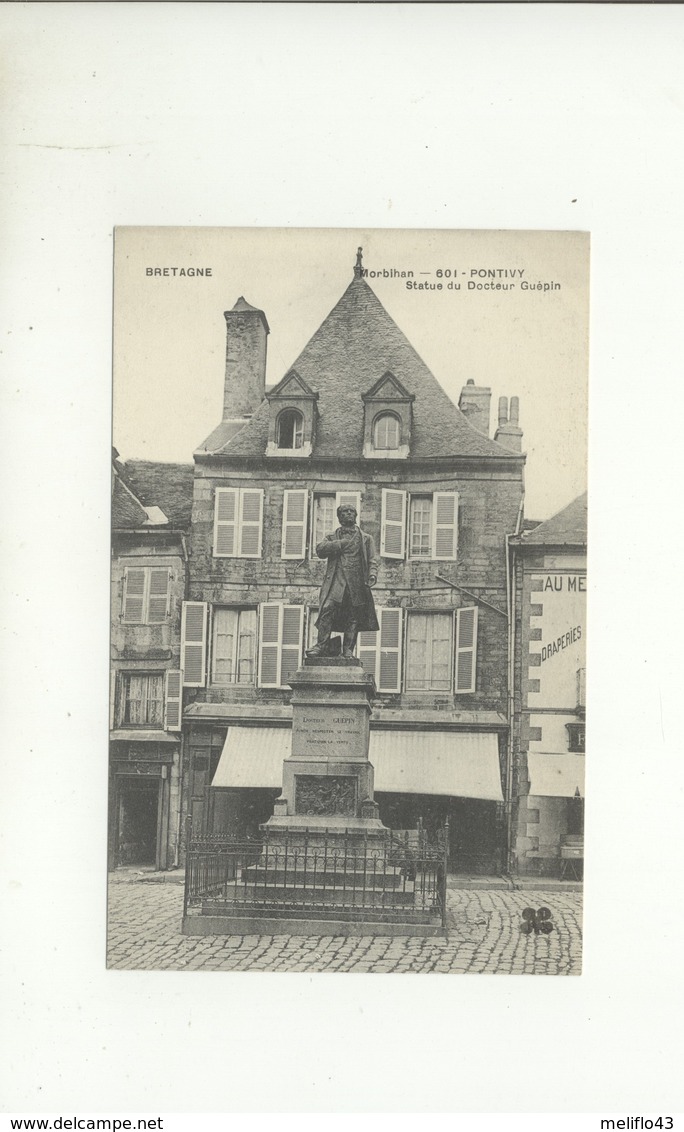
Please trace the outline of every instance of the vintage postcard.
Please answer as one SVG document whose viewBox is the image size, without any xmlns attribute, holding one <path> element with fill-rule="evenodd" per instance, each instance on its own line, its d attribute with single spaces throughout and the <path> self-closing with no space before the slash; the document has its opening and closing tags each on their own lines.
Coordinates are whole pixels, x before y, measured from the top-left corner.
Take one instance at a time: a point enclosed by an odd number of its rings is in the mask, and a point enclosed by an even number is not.
<svg viewBox="0 0 684 1132">
<path fill-rule="evenodd" d="M 108 964 L 114 968 L 577 975 L 581 970 L 586 680 L 587 497 L 586 492 L 589 235 L 566 231 L 147 228 L 120 228 L 115 233 Z"/>
</svg>

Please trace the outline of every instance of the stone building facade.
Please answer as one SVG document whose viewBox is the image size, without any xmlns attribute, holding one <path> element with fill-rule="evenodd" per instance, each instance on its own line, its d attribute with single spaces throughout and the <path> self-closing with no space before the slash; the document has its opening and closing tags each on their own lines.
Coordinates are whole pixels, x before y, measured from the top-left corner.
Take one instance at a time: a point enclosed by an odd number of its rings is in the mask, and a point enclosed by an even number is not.
<svg viewBox="0 0 684 1132">
<path fill-rule="evenodd" d="M 515 707 L 513 720 L 512 839 L 511 848 L 513 869 L 523 875 L 548 875 L 580 880 L 583 863 L 585 723 L 587 533 L 587 496 L 583 494 L 552 518 L 511 540 L 515 589 Z"/>
<path fill-rule="evenodd" d="M 187 545 L 192 495 L 192 466 L 130 461 L 123 465 L 115 451 L 112 472 L 111 665 L 109 787 L 109 868 L 132 865 L 165 869 L 179 863 L 182 771 L 180 635 L 182 604 L 186 594 Z"/>
<path fill-rule="evenodd" d="M 180 667 L 184 674 L 185 808 L 195 829 L 252 833 L 272 814 L 290 741 L 289 677 L 316 636 L 313 627 L 325 564 L 315 556 L 315 544 L 337 525 L 335 507 L 350 500 L 357 509 L 359 526 L 374 538 L 380 566 L 374 597 L 381 629 L 360 635 L 356 653 L 375 678 L 370 748 L 381 818 L 393 828 L 413 828 L 420 817 L 431 828 L 450 818 L 452 869 L 490 871 L 505 867 L 506 840 L 505 787 L 510 778 L 508 569 L 506 537 L 521 528 L 524 464 L 516 398 L 500 402 L 498 429 L 490 439 L 490 390 L 467 382 L 456 407 L 371 290 L 358 263 L 351 284 L 276 387 L 265 387 L 265 365 L 269 326 L 264 312 L 241 299 L 225 314 L 227 338 L 223 420 L 195 453 L 187 602 L 183 606 Z"/>
</svg>

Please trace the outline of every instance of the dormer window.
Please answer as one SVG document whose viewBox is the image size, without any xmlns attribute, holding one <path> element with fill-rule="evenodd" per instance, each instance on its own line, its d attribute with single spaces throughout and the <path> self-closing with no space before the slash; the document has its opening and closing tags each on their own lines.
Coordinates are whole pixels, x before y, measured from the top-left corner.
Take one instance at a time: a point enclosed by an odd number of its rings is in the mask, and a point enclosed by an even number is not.
<svg viewBox="0 0 684 1132">
<path fill-rule="evenodd" d="M 412 407 L 414 398 L 394 375 L 387 371 L 362 397 L 364 404 L 364 437 L 363 454 L 365 458 L 386 459 L 404 459 L 409 456 L 412 421 Z"/>
<path fill-rule="evenodd" d="M 313 391 L 299 374 L 292 369 L 275 388 L 266 394 L 269 405 L 269 426 L 266 456 L 297 458 L 311 457 L 313 450 L 317 420 L 317 409 L 318 393 Z"/>
<path fill-rule="evenodd" d="M 399 418 L 393 413 L 380 413 L 373 422 L 373 445 L 376 450 L 396 451 L 400 445 L 400 436 L 401 424 Z"/>
<path fill-rule="evenodd" d="M 278 415 L 276 432 L 278 449 L 301 449 L 303 444 L 304 422 L 302 414 L 295 409 L 285 409 Z"/>
</svg>

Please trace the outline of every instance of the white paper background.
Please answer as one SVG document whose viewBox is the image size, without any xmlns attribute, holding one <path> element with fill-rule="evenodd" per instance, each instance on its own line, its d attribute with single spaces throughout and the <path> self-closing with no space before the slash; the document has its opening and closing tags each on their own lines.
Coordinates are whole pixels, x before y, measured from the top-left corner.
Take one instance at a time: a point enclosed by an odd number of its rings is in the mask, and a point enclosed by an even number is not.
<svg viewBox="0 0 684 1132">
<path fill-rule="evenodd" d="M 684 11 L 678 6 L 102 4 L 3 6 L 3 268 L 3 545 L 3 885 L 5 910 L 4 1107 L 20 1111 L 407 1112 L 650 1110 L 682 1108 L 676 1024 L 681 1006 L 681 745 L 676 717 L 680 700 L 681 382 L 682 157 Z M 112 227 L 117 224 L 586 229 L 592 232 L 590 705 L 585 973 L 581 978 L 124 973 L 104 971 L 104 913 Z"/>
</svg>

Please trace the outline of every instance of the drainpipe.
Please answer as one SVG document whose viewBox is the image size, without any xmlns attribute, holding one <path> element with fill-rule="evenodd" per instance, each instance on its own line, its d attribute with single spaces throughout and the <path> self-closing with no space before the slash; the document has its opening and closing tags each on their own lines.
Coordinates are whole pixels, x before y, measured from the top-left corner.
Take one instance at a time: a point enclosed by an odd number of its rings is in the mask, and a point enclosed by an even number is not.
<svg viewBox="0 0 684 1132">
<path fill-rule="evenodd" d="M 516 639 L 515 624 L 516 618 L 515 549 L 510 542 L 511 537 L 508 533 L 505 537 L 506 557 L 507 601 L 508 623 L 508 739 L 505 798 L 507 815 L 507 854 L 506 870 L 511 873 L 513 833 L 512 824 L 513 736 L 513 725 L 515 710 L 514 680 L 515 674 L 515 647 Z M 524 483 L 513 536 L 519 536 L 522 525 L 525 492 L 524 494 Z"/>
</svg>

